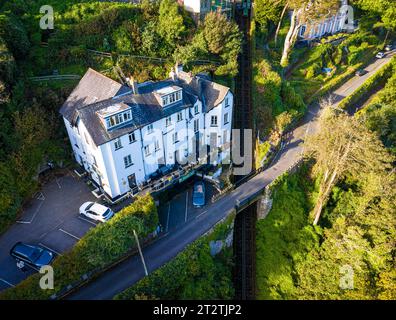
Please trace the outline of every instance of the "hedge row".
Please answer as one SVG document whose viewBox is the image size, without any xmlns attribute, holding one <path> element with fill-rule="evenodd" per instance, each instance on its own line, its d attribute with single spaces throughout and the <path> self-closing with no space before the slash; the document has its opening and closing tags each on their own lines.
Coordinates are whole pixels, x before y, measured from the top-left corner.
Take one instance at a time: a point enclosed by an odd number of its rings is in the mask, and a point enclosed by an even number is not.
<svg viewBox="0 0 396 320">
<path fill-rule="evenodd" d="M 0 294 L 0 299 L 22 299 L 26 300 L 47 299 L 67 286 L 74 283 L 78 282 L 84 274 L 95 272 L 115 262 L 130 250 L 136 247 L 133 232 L 135 229 L 141 239 L 144 239 L 154 230 L 158 223 L 158 219 L 157 210 L 153 198 L 149 195 L 146 196 L 137 198 L 135 202 L 121 210 L 110 220 L 93 228 L 68 252 L 56 258 L 52 264 L 54 271 L 54 290 L 42 290 L 39 286 L 39 280 L 42 275 L 38 274 L 34 274 L 15 287 L 8 289 Z"/>
<path fill-rule="evenodd" d="M 347 109 L 360 101 L 364 100 L 364 99 L 369 97 L 374 89 L 382 86 L 386 83 L 388 78 L 392 76 L 396 69 L 396 57 L 393 57 L 390 62 L 385 65 L 373 75 L 366 81 L 356 90 L 349 96 L 344 99 L 340 104 L 339 107 L 343 109 Z"/>
<path fill-rule="evenodd" d="M 333 78 L 325 83 L 316 93 L 311 96 L 307 102 L 309 104 L 313 102 L 317 101 L 324 96 L 334 90 L 338 88 L 347 81 L 355 76 L 355 73 L 358 69 L 363 68 L 369 64 L 372 60 L 372 58 L 376 49 L 374 45 L 376 44 L 376 38 L 366 34 L 357 33 L 350 36 L 343 42 L 343 46 L 347 46 L 352 51 L 348 56 L 349 60 L 348 64 L 350 64 L 345 72 Z M 352 59 L 352 54 L 354 56 Z M 360 61 L 357 63 L 355 62 Z"/>
<path fill-rule="evenodd" d="M 309 98 L 308 103 L 309 104 L 314 102 L 318 100 L 327 94 L 339 87 L 343 84 L 350 79 L 354 77 L 355 73 L 361 66 L 361 64 L 360 64 L 353 67 L 349 67 L 348 70 L 341 75 L 330 80 L 324 85 L 314 94 Z"/>
</svg>

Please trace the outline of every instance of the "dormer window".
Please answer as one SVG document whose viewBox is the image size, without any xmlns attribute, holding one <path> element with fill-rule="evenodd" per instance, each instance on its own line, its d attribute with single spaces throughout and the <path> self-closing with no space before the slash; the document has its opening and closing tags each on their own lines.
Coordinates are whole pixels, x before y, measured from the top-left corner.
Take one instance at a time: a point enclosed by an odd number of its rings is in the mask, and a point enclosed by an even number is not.
<svg viewBox="0 0 396 320">
<path fill-rule="evenodd" d="M 157 96 L 159 96 L 161 105 L 164 107 L 172 104 L 181 100 L 182 100 L 182 90 L 180 87 L 176 86 L 170 86 L 156 91 Z"/>
<path fill-rule="evenodd" d="M 128 111 L 116 114 L 107 118 L 106 119 L 106 125 L 107 129 L 120 125 L 131 120 L 132 116 L 130 110 Z"/>
<path fill-rule="evenodd" d="M 97 112 L 100 117 L 108 130 L 109 129 L 119 126 L 132 120 L 132 114 L 131 110 L 129 106 L 125 104 L 118 104 L 102 109 Z"/>
</svg>

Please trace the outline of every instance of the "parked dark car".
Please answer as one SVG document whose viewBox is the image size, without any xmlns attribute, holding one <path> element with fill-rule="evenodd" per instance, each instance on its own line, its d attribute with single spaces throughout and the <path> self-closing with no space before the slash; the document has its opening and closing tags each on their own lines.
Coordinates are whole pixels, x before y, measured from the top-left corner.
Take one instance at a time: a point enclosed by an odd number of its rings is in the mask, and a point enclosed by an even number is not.
<svg viewBox="0 0 396 320">
<path fill-rule="evenodd" d="M 203 207 L 205 204 L 205 185 L 203 181 L 199 181 L 194 184 L 193 193 L 193 205 L 196 207 Z"/>
<path fill-rule="evenodd" d="M 367 72 L 366 70 L 362 69 L 358 69 L 355 73 L 355 75 L 360 77 L 361 76 L 365 75 Z"/>
<path fill-rule="evenodd" d="M 55 254 L 51 251 L 43 247 L 37 245 L 33 245 L 19 242 L 14 245 L 10 251 L 10 255 L 17 261 L 17 263 L 23 262 L 23 265 L 28 266 L 32 268 L 37 270 L 41 268 L 41 267 L 45 265 L 49 265 L 53 260 L 55 258 Z"/>
</svg>

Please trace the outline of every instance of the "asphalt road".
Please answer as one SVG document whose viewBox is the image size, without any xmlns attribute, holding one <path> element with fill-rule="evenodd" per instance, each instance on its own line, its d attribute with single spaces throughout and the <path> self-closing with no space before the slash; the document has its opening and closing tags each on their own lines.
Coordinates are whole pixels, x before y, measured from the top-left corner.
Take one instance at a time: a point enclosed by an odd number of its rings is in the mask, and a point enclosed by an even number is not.
<svg viewBox="0 0 396 320">
<path fill-rule="evenodd" d="M 241 201 L 256 193 L 282 174 L 296 162 L 300 159 L 303 152 L 303 142 L 306 135 L 314 133 L 318 128 L 316 120 L 321 112 L 318 104 L 313 104 L 309 108 L 300 126 L 291 132 L 285 145 L 271 167 L 266 170 L 215 202 L 208 204 L 203 212 L 188 221 L 184 225 L 173 232 L 166 234 L 151 245 L 143 249 L 143 253 L 149 274 L 173 258 L 187 246 L 208 231 L 218 222 L 230 214 L 234 208 L 237 200 Z M 138 255 L 128 259 L 68 297 L 70 299 L 110 299 L 115 295 L 129 287 L 144 277 L 144 268 Z M 377 70 L 390 60 L 390 56 L 395 52 L 382 59 L 376 60 L 364 69 L 369 72 L 361 77 L 355 77 L 351 79 L 333 93 L 337 103 L 349 95 Z"/>
<path fill-rule="evenodd" d="M 41 192 L 37 193 L 25 208 L 23 213 L 19 220 L 2 235 L 0 237 L 0 291 L 7 288 L 15 285 L 31 274 L 32 270 L 24 272 L 17 268 L 15 260 L 9 255 L 9 251 L 16 242 L 21 241 L 33 244 L 39 244 L 59 254 L 71 248 L 88 230 L 97 224 L 91 221 L 82 217 L 78 214 L 79 206 L 86 201 L 93 201 L 97 200 L 91 193 L 86 184 L 82 181 L 76 178 L 70 173 L 65 176 L 54 179 L 44 186 Z"/>
<path fill-rule="evenodd" d="M 184 184 L 179 189 L 174 191 L 178 193 L 165 203 L 160 205 L 158 209 L 159 221 L 163 232 L 174 232 L 178 228 L 182 227 L 185 223 L 195 218 L 208 209 L 205 207 L 198 208 L 193 206 L 192 200 L 193 190 L 193 184 L 198 178 L 186 185 Z M 210 201 L 213 195 L 219 193 L 210 182 L 205 182 L 205 191 L 206 202 Z"/>
</svg>

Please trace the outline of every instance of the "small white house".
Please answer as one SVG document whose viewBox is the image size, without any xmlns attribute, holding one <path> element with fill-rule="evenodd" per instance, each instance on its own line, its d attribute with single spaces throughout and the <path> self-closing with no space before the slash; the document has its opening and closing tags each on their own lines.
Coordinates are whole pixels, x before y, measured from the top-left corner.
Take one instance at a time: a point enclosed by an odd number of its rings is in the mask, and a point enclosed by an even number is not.
<svg viewBox="0 0 396 320">
<path fill-rule="evenodd" d="M 91 69 L 85 75 L 60 109 L 65 124 L 76 161 L 83 167 L 97 186 L 105 193 L 108 198 L 114 201 L 149 180 L 158 169 L 165 166 L 183 165 L 196 161 L 200 155 L 201 150 L 219 150 L 216 161 L 229 157 L 233 110 L 233 95 L 229 88 L 213 82 L 202 75 L 194 75 L 184 72 L 180 66 L 170 73 L 169 79 L 157 82 L 150 81 L 138 84 L 132 81 L 129 86 L 123 85 Z"/>
</svg>

